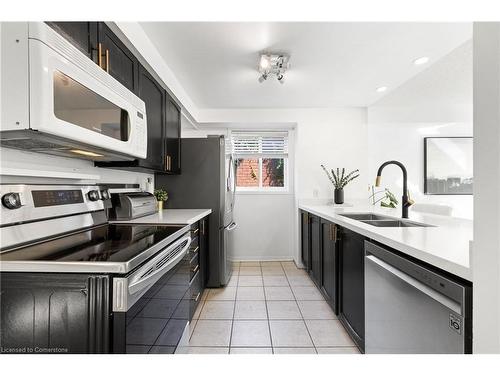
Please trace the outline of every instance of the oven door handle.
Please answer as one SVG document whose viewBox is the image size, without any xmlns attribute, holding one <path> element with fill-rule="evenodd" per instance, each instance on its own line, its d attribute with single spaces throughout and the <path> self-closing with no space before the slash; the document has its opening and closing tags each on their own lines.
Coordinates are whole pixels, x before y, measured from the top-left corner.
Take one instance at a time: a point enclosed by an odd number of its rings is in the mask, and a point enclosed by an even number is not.
<svg viewBox="0 0 500 375">
<path fill-rule="evenodd" d="M 171 245 L 152 260 L 144 265 L 130 281 L 128 287 L 129 294 L 132 295 L 142 290 L 150 285 L 150 280 L 154 278 L 159 278 L 165 274 L 178 263 L 178 261 L 184 257 L 188 250 L 191 243 L 191 236 L 185 236 Z M 184 242 L 186 241 L 181 250 L 171 259 L 152 272 L 148 271 L 160 260 L 174 249 Z M 143 275 L 148 272 L 151 272 L 146 276 Z"/>
</svg>

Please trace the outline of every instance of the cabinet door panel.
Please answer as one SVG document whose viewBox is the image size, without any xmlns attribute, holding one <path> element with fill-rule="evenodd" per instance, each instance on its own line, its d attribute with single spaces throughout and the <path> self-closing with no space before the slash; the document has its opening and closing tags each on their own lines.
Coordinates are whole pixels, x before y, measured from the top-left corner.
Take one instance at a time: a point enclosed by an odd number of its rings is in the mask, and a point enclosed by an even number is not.
<svg viewBox="0 0 500 375">
<path fill-rule="evenodd" d="M 319 288 L 321 284 L 321 230 L 320 221 L 319 217 L 312 215 L 311 218 L 311 269 L 310 273 L 311 277 Z"/>
<path fill-rule="evenodd" d="M 328 302 L 332 307 L 335 313 L 338 314 L 338 293 L 337 289 L 338 285 L 338 251 L 336 237 L 336 232 L 337 228 L 335 224 L 322 220 L 322 279 L 322 290 Z"/>
<path fill-rule="evenodd" d="M 208 247 L 207 249 L 208 243 L 208 218 L 203 218 L 200 222 L 199 248 L 200 260 L 200 272 L 202 291 L 207 284 L 208 276 L 208 263 L 207 265 L 208 257 Z"/>
<path fill-rule="evenodd" d="M 180 139 L 181 135 L 180 122 L 180 111 L 176 104 L 175 104 L 171 98 L 167 102 L 167 112 L 166 135 L 166 152 L 169 158 L 168 166 L 167 167 L 169 172 L 173 174 L 179 174 L 181 169 L 180 160 Z"/>
<path fill-rule="evenodd" d="M 146 69 L 141 66 L 140 68 L 138 96 L 145 102 L 146 108 L 148 140 L 146 162 L 152 169 L 164 170 L 165 166 L 164 134 L 165 116 L 165 91 L 149 73 Z"/>
<path fill-rule="evenodd" d="M 102 67 L 108 71 L 108 73 L 130 90 L 137 93 L 138 60 L 135 57 L 118 38 L 104 23 L 99 23 L 99 41 L 102 45 L 102 51 L 101 55 L 102 61 Z"/>
<path fill-rule="evenodd" d="M 97 61 L 97 34 L 98 22 L 47 22 L 47 24 L 60 34 L 96 63 Z"/>
<path fill-rule="evenodd" d="M 309 214 L 306 212 L 302 212 L 301 219 L 301 227 L 302 225 L 301 233 L 301 250 L 302 262 L 304 265 L 306 270 L 309 271 L 311 267 L 310 260 L 310 223 Z"/>
<path fill-rule="evenodd" d="M 340 311 L 341 317 L 352 328 L 355 337 L 354 338 L 358 345 L 363 346 L 364 334 L 364 237 L 352 231 L 342 228 L 341 269 L 341 302 Z"/>
</svg>

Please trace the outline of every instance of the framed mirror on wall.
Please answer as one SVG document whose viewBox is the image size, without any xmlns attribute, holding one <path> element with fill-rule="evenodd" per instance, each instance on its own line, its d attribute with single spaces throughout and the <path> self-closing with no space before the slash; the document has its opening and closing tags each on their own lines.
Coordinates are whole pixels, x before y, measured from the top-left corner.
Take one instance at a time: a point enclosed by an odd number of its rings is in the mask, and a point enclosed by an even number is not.
<svg viewBox="0 0 500 375">
<path fill-rule="evenodd" d="M 424 193 L 428 195 L 471 195 L 473 192 L 473 137 L 426 137 L 424 140 Z"/>
</svg>

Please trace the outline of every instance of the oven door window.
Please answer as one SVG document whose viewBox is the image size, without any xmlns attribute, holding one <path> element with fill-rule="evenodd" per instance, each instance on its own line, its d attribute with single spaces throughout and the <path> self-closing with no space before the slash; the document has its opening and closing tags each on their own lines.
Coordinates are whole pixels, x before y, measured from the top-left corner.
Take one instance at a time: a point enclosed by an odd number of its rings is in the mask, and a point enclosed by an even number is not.
<svg viewBox="0 0 500 375">
<path fill-rule="evenodd" d="M 189 286 L 190 273 L 189 264 L 189 257 L 187 254 L 178 264 L 154 284 L 125 314 L 125 353 L 174 353 L 182 338 L 185 337 L 190 315 L 190 308 L 191 296 Z"/>
<path fill-rule="evenodd" d="M 104 98 L 68 76 L 58 71 L 54 71 L 54 113 L 57 118 L 64 121 L 106 136 L 125 142 L 129 140 L 130 130 L 130 124 L 128 112 Z"/>
</svg>

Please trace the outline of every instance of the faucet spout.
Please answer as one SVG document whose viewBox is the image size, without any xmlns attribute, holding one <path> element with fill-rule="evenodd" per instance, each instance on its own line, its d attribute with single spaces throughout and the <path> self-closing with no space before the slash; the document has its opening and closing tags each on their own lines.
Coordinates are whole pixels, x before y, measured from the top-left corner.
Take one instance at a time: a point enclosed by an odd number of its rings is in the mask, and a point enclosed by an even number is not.
<svg viewBox="0 0 500 375">
<path fill-rule="evenodd" d="M 402 171 L 403 175 L 403 186 L 402 207 L 402 218 L 408 218 L 408 207 L 412 205 L 413 201 L 410 200 L 408 195 L 407 180 L 407 171 L 404 165 L 400 162 L 395 160 L 391 160 L 383 163 L 378 170 L 376 179 L 375 186 L 380 186 L 382 170 L 389 164 L 394 164 L 400 167 Z"/>
</svg>

